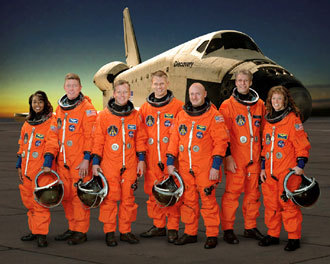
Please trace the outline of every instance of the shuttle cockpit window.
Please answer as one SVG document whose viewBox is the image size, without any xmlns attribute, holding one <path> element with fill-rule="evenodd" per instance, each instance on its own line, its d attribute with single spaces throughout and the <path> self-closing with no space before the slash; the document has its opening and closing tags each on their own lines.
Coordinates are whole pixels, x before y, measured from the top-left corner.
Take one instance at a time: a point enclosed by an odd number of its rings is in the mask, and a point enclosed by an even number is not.
<svg viewBox="0 0 330 264">
<path fill-rule="evenodd" d="M 261 53 L 261 51 L 251 39 L 245 35 L 233 32 L 226 32 L 228 33 L 223 33 L 220 38 L 215 38 L 211 40 L 205 52 L 205 55 L 220 49 L 223 47 L 225 49 L 244 49 L 253 50 Z"/>
<path fill-rule="evenodd" d="M 197 49 L 198 52 L 202 53 L 205 49 L 209 41 L 207 40 L 203 42 Z"/>
</svg>

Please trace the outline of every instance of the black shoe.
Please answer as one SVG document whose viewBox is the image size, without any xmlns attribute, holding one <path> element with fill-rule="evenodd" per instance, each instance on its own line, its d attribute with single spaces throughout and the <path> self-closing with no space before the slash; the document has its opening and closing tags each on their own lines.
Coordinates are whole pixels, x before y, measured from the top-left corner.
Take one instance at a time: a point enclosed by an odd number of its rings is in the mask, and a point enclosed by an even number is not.
<svg viewBox="0 0 330 264">
<path fill-rule="evenodd" d="M 105 239 L 107 246 L 114 247 L 118 245 L 118 244 L 115 237 L 115 232 L 108 232 L 107 234 L 106 232 L 106 237 Z"/>
<path fill-rule="evenodd" d="M 55 236 L 55 240 L 58 241 L 64 241 L 70 239 L 73 234 L 75 232 L 68 229 L 67 231 L 66 231 L 62 234 Z"/>
<path fill-rule="evenodd" d="M 174 245 L 184 245 L 188 243 L 196 243 L 197 241 L 197 235 L 194 236 L 190 235 L 184 233 L 183 235 L 174 242 Z"/>
<path fill-rule="evenodd" d="M 131 244 L 135 244 L 139 243 L 139 241 L 133 233 L 129 232 L 130 233 L 120 233 L 120 240 L 126 242 L 130 243 Z"/>
<path fill-rule="evenodd" d="M 37 236 L 31 233 L 28 234 L 21 237 L 22 242 L 23 241 L 32 241 L 36 239 L 37 237 Z"/>
<path fill-rule="evenodd" d="M 75 245 L 83 243 L 86 241 L 87 241 L 87 235 L 86 233 L 78 232 L 74 232 L 72 236 L 68 239 L 68 244 L 71 245 Z"/>
<path fill-rule="evenodd" d="M 174 229 L 169 229 L 168 232 L 168 242 L 170 243 L 174 243 L 178 238 L 178 231 Z"/>
<path fill-rule="evenodd" d="M 211 249 L 216 247 L 218 242 L 218 241 L 217 237 L 207 237 L 207 239 L 204 245 L 204 248 L 207 249 Z"/>
<path fill-rule="evenodd" d="M 48 244 L 47 240 L 46 235 L 36 235 L 37 239 L 37 243 L 38 247 L 47 247 L 48 245 Z"/>
<path fill-rule="evenodd" d="M 279 244 L 279 238 L 273 237 L 269 235 L 267 235 L 263 237 L 258 243 L 259 246 L 263 246 L 264 247 L 272 245 L 276 245 Z"/>
<path fill-rule="evenodd" d="M 145 238 L 149 238 L 157 236 L 166 236 L 166 228 L 158 228 L 155 226 L 152 227 L 147 231 L 140 234 L 140 236 Z"/>
<path fill-rule="evenodd" d="M 245 229 L 244 232 L 244 237 L 248 238 L 257 239 L 255 240 L 260 240 L 264 237 L 261 233 L 257 228 L 252 228 L 254 229 Z"/>
<path fill-rule="evenodd" d="M 239 243 L 239 239 L 237 237 L 234 233 L 233 229 L 227 229 L 229 230 L 224 230 L 224 233 L 223 240 L 230 244 L 237 244 Z"/>
<path fill-rule="evenodd" d="M 299 248 L 300 248 L 300 240 L 298 239 L 289 239 L 287 244 L 284 249 L 286 251 L 294 251 Z"/>
</svg>

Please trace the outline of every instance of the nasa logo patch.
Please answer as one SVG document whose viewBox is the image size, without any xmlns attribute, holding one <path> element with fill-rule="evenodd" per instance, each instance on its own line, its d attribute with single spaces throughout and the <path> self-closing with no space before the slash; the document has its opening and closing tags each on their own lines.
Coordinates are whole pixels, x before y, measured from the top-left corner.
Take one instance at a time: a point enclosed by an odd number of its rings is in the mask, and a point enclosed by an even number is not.
<svg viewBox="0 0 330 264">
<path fill-rule="evenodd" d="M 167 127 L 170 127 L 171 126 L 171 122 L 169 120 L 165 120 L 164 124 L 166 128 Z"/>
</svg>

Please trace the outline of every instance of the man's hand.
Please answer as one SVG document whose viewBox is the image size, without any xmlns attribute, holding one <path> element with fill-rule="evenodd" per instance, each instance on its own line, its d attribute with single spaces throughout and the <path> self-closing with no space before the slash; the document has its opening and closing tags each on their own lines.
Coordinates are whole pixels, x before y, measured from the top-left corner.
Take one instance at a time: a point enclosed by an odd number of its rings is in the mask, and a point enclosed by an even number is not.
<svg viewBox="0 0 330 264">
<path fill-rule="evenodd" d="M 83 178 L 87 176 L 88 172 L 89 165 L 89 161 L 84 159 L 83 159 L 81 163 L 75 168 L 78 170 L 79 170 L 79 174 L 80 178 Z"/>
<path fill-rule="evenodd" d="M 23 179 L 22 172 L 21 168 L 18 168 L 17 170 L 18 172 L 19 180 L 22 184 L 23 183 Z"/>
<path fill-rule="evenodd" d="M 266 180 L 266 173 L 264 168 L 262 171 L 261 169 L 260 175 L 260 179 L 263 184 Z"/>
<path fill-rule="evenodd" d="M 225 167 L 226 165 L 226 170 L 227 170 L 233 173 L 236 173 L 236 170 L 237 166 L 235 162 L 235 161 L 231 155 L 230 155 L 226 157 L 225 162 L 226 160 Z"/>
<path fill-rule="evenodd" d="M 93 165 L 92 167 L 92 171 L 94 176 L 98 176 L 98 175 L 99 170 L 102 174 L 103 172 L 100 166 L 98 165 Z"/>
<path fill-rule="evenodd" d="M 146 170 L 146 166 L 145 161 L 139 161 L 137 167 L 137 174 L 140 175 L 141 178 L 142 174 L 143 176 Z"/>
<path fill-rule="evenodd" d="M 168 173 L 169 175 L 173 175 L 173 174 L 176 169 L 174 165 L 168 165 L 167 167 Z"/>
<path fill-rule="evenodd" d="M 51 171 L 51 168 L 47 167 L 43 167 L 43 172 L 48 173 Z"/>
<path fill-rule="evenodd" d="M 219 170 L 217 170 L 213 168 L 211 168 L 209 174 L 209 180 L 213 180 L 211 181 L 218 180 L 219 178 Z"/>
<path fill-rule="evenodd" d="M 297 166 L 291 169 L 294 171 L 295 171 L 296 176 L 297 175 L 301 175 L 304 174 L 304 170 Z"/>
</svg>

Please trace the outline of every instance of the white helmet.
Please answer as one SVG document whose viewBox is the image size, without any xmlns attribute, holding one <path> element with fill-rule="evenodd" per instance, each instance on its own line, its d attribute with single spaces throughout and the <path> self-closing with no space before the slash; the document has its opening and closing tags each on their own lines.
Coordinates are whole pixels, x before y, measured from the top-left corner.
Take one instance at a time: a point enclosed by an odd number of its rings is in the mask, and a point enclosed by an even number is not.
<svg viewBox="0 0 330 264">
<path fill-rule="evenodd" d="M 79 198 L 83 204 L 86 208 L 87 209 L 93 208 L 97 208 L 102 202 L 105 197 L 107 196 L 108 192 L 108 184 L 106 179 L 104 175 L 99 171 L 97 176 L 93 176 L 93 178 L 87 182 L 85 184 L 80 178 L 79 180 L 75 185 L 77 188 L 77 193 Z"/>
<path fill-rule="evenodd" d="M 174 171 L 173 175 L 176 177 L 180 186 L 178 187 L 172 175 L 171 175 L 166 179 L 160 182 L 159 181 L 155 181 L 152 191 L 153 194 L 155 198 L 159 204 L 165 207 L 174 205 L 179 199 L 183 194 L 184 190 L 184 185 L 183 181 L 181 177 L 177 171 Z"/>
<path fill-rule="evenodd" d="M 48 208 L 52 208 L 58 206 L 61 202 L 63 198 L 64 194 L 64 188 L 63 183 L 60 178 L 58 174 L 53 169 L 49 172 L 40 171 L 35 178 L 34 199 L 42 206 Z M 44 186 L 40 186 L 38 181 L 41 181 L 42 177 L 49 177 L 43 179 L 49 181 L 56 176 L 56 179 L 52 182 Z"/>
</svg>

